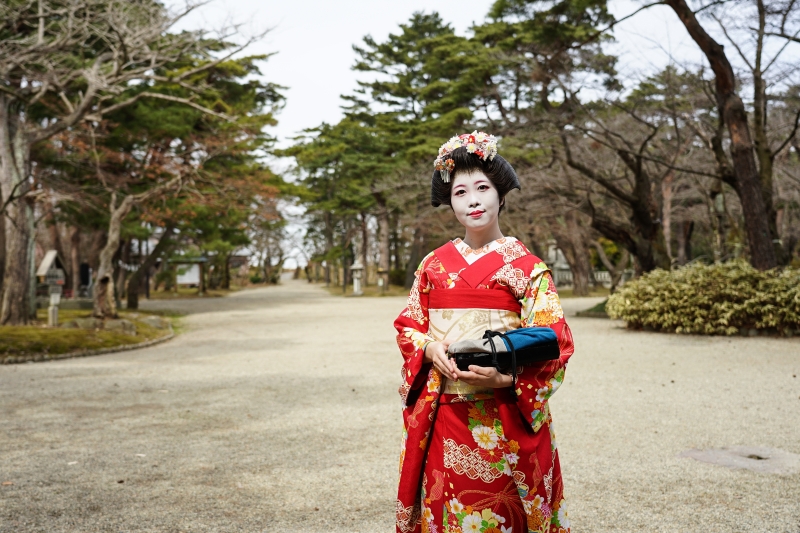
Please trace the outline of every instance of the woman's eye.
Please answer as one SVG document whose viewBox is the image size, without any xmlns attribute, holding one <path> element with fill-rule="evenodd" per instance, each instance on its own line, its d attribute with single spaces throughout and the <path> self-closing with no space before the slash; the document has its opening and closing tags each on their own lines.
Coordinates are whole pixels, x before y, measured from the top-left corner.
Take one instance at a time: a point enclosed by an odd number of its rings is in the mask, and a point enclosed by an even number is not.
<svg viewBox="0 0 800 533">
<path fill-rule="evenodd" d="M 455 196 L 460 196 L 464 194 L 466 192 L 463 190 L 459 190 L 454 193 Z"/>
</svg>

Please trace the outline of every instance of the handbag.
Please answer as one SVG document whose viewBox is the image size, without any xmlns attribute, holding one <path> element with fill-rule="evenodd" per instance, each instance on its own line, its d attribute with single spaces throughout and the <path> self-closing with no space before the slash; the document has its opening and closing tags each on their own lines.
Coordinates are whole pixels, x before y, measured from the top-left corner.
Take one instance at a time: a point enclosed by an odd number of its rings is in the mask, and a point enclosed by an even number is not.
<svg viewBox="0 0 800 533">
<path fill-rule="evenodd" d="M 463 340 L 450 344 L 448 348 L 448 356 L 454 359 L 459 370 L 467 371 L 470 365 L 485 367 L 495 367 L 500 373 L 512 374 L 515 382 L 517 367 L 558 359 L 560 355 L 560 348 L 556 334 L 553 329 L 545 327 L 532 327 L 512 330 L 504 333 L 487 329 L 481 339 Z M 503 342 L 496 342 L 495 337 L 500 337 Z"/>
</svg>

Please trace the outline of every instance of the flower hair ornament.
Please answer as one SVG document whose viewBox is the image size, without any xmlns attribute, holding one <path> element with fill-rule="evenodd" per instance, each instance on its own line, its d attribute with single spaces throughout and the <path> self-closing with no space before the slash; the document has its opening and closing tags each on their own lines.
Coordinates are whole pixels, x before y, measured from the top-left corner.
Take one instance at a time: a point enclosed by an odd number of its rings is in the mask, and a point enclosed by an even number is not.
<svg viewBox="0 0 800 533">
<path fill-rule="evenodd" d="M 450 179 L 450 175 L 453 171 L 455 166 L 455 162 L 450 156 L 455 149 L 464 147 L 468 153 L 474 154 L 484 160 L 493 160 L 497 153 L 497 140 L 495 136 L 482 132 L 475 131 L 471 133 L 455 136 L 450 139 L 440 147 L 438 156 L 434 163 L 435 170 L 439 171 L 441 179 L 445 183 L 449 183 Z"/>
</svg>

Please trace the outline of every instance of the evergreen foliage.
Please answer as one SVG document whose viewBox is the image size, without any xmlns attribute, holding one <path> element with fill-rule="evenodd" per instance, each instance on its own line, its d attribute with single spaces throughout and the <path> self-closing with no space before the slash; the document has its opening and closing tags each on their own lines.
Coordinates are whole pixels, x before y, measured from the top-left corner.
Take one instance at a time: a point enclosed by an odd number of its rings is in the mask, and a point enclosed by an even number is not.
<svg viewBox="0 0 800 533">
<path fill-rule="evenodd" d="M 610 317 L 623 320 L 632 328 L 651 328 L 658 331 L 684 333 L 727 335 L 747 333 L 752 329 L 783 334 L 800 333 L 800 269 L 788 268 L 781 270 L 758 271 L 743 260 L 709 265 L 696 263 L 670 271 L 655 270 L 627 283 L 609 298 L 605 308 Z"/>
</svg>

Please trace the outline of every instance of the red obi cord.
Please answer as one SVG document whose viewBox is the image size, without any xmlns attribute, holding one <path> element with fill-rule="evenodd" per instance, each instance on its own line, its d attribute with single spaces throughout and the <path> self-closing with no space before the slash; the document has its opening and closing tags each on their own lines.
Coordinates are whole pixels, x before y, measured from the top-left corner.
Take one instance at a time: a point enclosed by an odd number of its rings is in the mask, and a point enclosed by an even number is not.
<svg viewBox="0 0 800 533">
<path fill-rule="evenodd" d="M 430 291 L 428 305 L 429 309 L 497 309 L 510 311 L 519 314 L 521 310 L 520 302 L 508 292 L 494 289 L 479 289 L 463 288 L 461 289 L 434 289 Z"/>
</svg>

